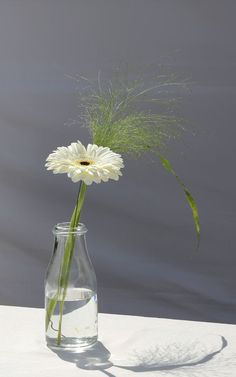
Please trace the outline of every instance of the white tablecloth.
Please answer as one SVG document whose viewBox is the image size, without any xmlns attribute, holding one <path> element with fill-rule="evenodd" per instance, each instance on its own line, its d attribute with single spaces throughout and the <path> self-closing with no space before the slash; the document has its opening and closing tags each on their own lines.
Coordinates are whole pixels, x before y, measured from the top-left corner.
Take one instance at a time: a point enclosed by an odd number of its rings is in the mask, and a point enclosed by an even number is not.
<svg viewBox="0 0 236 377">
<path fill-rule="evenodd" d="M 92 377 L 101 376 L 117 377 L 148 376 L 209 377 L 236 377 L 236 325 L 208 323 L 118 315 L 99 314 L 99 341 L 96 346 L 82 353 L 53 352 L 46 347 L 44 337 L 44 310 L 40 309 L 0 306 L 0 377 L 80 377 L 87 376 Z"/>
</svg>

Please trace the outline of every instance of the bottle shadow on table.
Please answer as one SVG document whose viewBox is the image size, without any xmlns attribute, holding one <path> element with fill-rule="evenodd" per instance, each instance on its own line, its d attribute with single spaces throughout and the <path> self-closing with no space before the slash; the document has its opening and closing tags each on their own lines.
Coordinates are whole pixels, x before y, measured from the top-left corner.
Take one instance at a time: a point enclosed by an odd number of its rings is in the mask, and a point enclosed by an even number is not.
<svg viewBox="0 0 236 377">
<path fill-rule="evenodd" d="M 71 352 L 67 350 L 50 349 L 55 353 L 62 359 L 65 361 L 75 363 L 78 368 L 89 370 L 99 370 L 104 372 L 107 376 L 112 377 L 116 377 L 107 371 L 105 370 L 113 366 L 113 363 L 109 359 L 111 355 L 108 349 L 104 346 L 102 342 L 99 341 L 92 346 L 79 352 Z"/>
<path fill-rule="evenodd" d="M 160 363 L 160 349 L 157 345 L 156 348 L 147 349 L 140 354 L 134 352 L 132 356 L 133 366 L 118 364 L 110 361 L 111 354 L 109 350 L 99 341 L 91 347 L 81 352 L 72 352 L 65 350 L 60 350 L 52 349 L 58 356 L 65 361 L 75 363 L 78 368 L 89 370 L 99 370 L 109 377 L 116 377 L 111 373 L 106 370 L 113 366 L 128 370 L 135 372 L 142 372 L 165 371 L 177 369 L 183 367 L 191 367 L 206 363 L 213 359 L 218 354 L 227 347 L 227 340 L 222 336 L 220 336 L 222 344 L 220 348 L 213 352 L 205 354 L 202 358 L 197 361 L 193 361 L 188 355 L 183 353 L 185 351 L 180 349 L 175 351 L 180 353 L 179 356 L 182 361 L 178 363 L 172 362 L 171 353 L 166 358 L 166 363 Z"/>
</svg>

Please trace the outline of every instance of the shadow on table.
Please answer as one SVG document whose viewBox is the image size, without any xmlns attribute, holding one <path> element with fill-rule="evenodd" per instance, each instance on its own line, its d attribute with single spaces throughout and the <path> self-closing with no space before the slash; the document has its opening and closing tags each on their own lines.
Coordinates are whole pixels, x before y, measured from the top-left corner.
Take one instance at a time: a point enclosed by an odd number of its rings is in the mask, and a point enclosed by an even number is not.
<svg viewBox="0 0 236 377">
<path fill-rule="evenodd" d="M 141 372 L 166 371 L 188 366 L 195 366 L 206 363 L 212 359 L 224 349 L 227 347 L 227 340 L 221 335 L 222 346 L 217 351 L 207 354 L 201 359 L 194 362 L 189 359 L 187 355 L 184 359 L 184 362 L 178 363 L 171 363 L 167 361 L 166 365 L 160 365 L 160 358 L 158 346 L 142 353 L 142 355 L 134 353 L 132 359 L 136 364 L 133 366 L 127 366 L 117 365 L 109 360 L 111 355 L 108 349 L 100 342 L 98 342 L 93 346 L 79 353 L 66 351 L 67 350 L 58 350 L 52 349 L 58 356 L 65 361 L 75 363 L 79 368 L 89 370 L 99 370 L 109 377 L 116 377 L 111 373 L 106 370 L 113 366 L 128 370 L 135 372 Z M 183 359 L 183 355 L 181 355 L 181 359 Z"/>
<path fill-rule="evenodd" d="M 52 349 L 52 351 L 56 353 L 59 357 L 65 361 L 71 362 L 76 364 L 78 368 L 89 370 L 99 370 L 105 372 L 103 373 L 110 377 L 113 377 L 114 375 L 105 370 L 113 366 L 113 363 L 109 361 L 111 354 L 107 348 L 99 340 L 95 345 L 83 351 L 78 353 L 65 350 L 60 350 Z"/>
</svg>

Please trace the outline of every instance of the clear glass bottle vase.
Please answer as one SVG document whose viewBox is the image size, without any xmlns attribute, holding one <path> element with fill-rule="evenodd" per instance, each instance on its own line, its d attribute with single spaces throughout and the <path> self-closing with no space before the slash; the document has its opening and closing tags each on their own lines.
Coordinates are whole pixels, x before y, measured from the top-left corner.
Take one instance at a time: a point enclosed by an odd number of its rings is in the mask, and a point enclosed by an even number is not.
<svg viewBox="0 0 236 377">
<path fill-rule="evenodd" d="M 71 229 L 69 223 L 60 223 L 55 226 L 53 233 L 55 238 L 54 243 L 54 250 L 46 273 L 45 284 L 45 311 L 46 339 L 48 347 L 55 347 L 73 349 L 90 346 L 97 341 L 97 285 L 95 272 L 87 251 L 85 235 L 87 231 L 86 226 L 80 223 L 77 228 Z"/>
</svg>

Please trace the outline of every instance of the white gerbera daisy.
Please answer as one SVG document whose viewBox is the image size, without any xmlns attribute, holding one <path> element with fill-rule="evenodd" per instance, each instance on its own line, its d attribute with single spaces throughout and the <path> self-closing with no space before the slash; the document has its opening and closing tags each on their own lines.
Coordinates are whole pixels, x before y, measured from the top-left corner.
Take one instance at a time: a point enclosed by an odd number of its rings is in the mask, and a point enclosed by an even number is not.
<svg viewBox="0 0 236 377">
<path fill-rule="evenodd" d="M 81 142 L 77 141 L 66 147 L 59 147 L 48 156 L 46 160 L 46 164 L 47 170 L 52 170 L 54 174 L 67 173 L 68 177 L 75 183 L 81 180 L 87 185 L 91 185 L 93 182 L 97 183 L 101 183 L 101 181 L 107 182 L 109 179 L 118 180 L 122 174 L 120 169 L 124 167 L 123 160 L 119 154 L 112 152 L 110 148 L 98 146 L 95 144 L 88 144 L 86 149 Z"/>
</svg>

